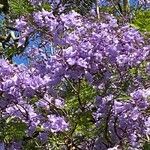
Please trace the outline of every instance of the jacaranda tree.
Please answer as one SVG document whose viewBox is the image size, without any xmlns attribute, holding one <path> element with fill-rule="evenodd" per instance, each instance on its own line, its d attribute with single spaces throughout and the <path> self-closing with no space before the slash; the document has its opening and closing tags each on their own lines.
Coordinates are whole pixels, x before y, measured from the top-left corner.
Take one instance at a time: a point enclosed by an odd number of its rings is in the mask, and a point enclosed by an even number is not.
<svg viewBox="0 0 150 150">
<path fill-rule="evenodd" d="M 33 8 L 37 8 L 28 13 L 17 16 L 15 23 L 15 28 L 18 32 L 17 43 L 18 48 L 24 48 L 27 39 L 31 40 L 23 53 L 29 58 L 29 65 L 18 65 L 13 63 L 6 58 L 0 59 L 0 141 L 2 149 L 15 150 L 111 150 L 139 150 L 143 149 L 148 150 L 150 147 L 150 71 L 150 46 L 139 31 L 130 26 L 128 23 L 122 25 L 118 23 L 114 16 L 106 13 L 101 14 L 99 18 L 93 14 L 84 16 L 78 13 L 73 10 L 68 12 L 55 14 L 52 9 L 44 9 L 43 2 L 54 4 L 50 1 L 31 0 L 27 3 Z M 49 54 L 49 47 L 53 50 L 53 54 Z M 64 7 L 60 8 L 59 12 L 63 11 Z"/>
</svg>

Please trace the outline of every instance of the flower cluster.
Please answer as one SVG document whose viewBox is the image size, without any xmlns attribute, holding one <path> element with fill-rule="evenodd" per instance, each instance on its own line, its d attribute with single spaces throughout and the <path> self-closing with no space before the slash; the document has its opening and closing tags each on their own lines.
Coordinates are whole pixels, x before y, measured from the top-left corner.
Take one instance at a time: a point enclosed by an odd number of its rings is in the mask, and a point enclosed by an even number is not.
<svg viewBox="0 0 150 150">
<path fill-rule="evenodd" d="M 112 147 L 117 144 L 123 147 L 126 146 L 130 147 L 132 149 L 141 149 L 143 145 L 142 140 L 143 139 L 144 140 L 149 134 L 149 117 L 148 110 L 150 106 L 149 102 L 148 102 L 150 95 L 150 89 L 140 89 L 131 93 L 131 99 L 129 99 L 122 101 L 114 99 L 112 96 L 102 98 L 98 97 L 97 96 L 98 106 L 97 113 L 96 111 L 95 115 L 97 122 L 97 126 L 101 126 L 105 123 L 104 129 L 106 133 L 101 133 L 101 146 L 108 148 L 104 146 L 106 146 L 111 145 Z"/>
<path fill-rule="evenodd" d="M 135 149 L 141 149 L 145 139 L 150 135 L 149 115 L 148 111 L 149 105 L 150 88 L 145 88 L 145 83 L 139 80 L 137 74 L 140 65 L 146 61 L 150 53 L 150 47 L 144 44 L 144 39 L 138 31 L 128 25 L 124 26 L 119 26 L 116 19 L 112 16 L 105 14 L 102 21 L 99 21 L 94 18 L 85 18 L 74 11 L 67 14 L 63 14 L 59 16 L 54 16 L 52 12 L 42 10 L 31 15 L 29 21 L 24 17 L 18 23 L 18 19 L 16 26 L 21 33 L 20 40 L 29 36 L 31 32 L 41 34 L 42 44 L 47 41 L 52 42 L 56 52 L 54 56 L 49 57 L 44 53 L 42 48 L 30 48 L 28 54 L 33 58 L 29 66 L 16 66 L 11 64 L 5 60 L 0 59 L 0 91 L 1 95 L 0 108 L 2 112 L 2 118 L 12 117 L 20 120 L 26 124 L 28 136 L 31 136 L 40 128 L 38 136 L 42 141 L 48 141 L 49 133 L 69 130 L 67 120 L 70 124 L 71 133 L 72 131 L 70 116 L 63 110 L 67 98 L 63 92 L 67 93 L 67 88 L 64 88 L 63 84 L 69 84 L 78 100 L 79 106 L 76 111 L 73 109 L 70 110 L 79 113 L 82 109 L 82 114 L 88 110 L 91 114 L 95 116 L 95 121 L 93 125 L 97 124 L 95 128 L 102 130 L 102 133 L 95 135 L 95 146 L 99 149 L 105 149 L 113 147 L 113 149 L 126 146 Z M 89 103 L 94 107 L 94 101 L 92 100 L 87 104 L 83 105 L 80 96 L 80 84 L 83 80 L 96 90 L 97 103 L 95 113 L 91 106 L 89 109 Z M 121 100 L 123 94 L 127 95 L 131 98 Z M 30 21 L 32 17 L 32 22 Z M 148 65 L 147 72 L 149 67 Z"/>
<path fill-rule="evenodd" d="M 37 128 L 40 128 L 42 134 L 46 133 L 47 134 L 51 133 L 52 132 L 59 132 L 64 131 L 68 129 L 68 124 L 65 119 L 62 112 L 59 110 L 63 109 L 64 104 L 64 100 L 61 98 L 55 95 L 52 96 L 52 93 L 48 91 L 50 90 L 49 87 L 50 78 L 44 75 L 44 76 L 41 75 L 36 73 L 36 68 L 31 67 L 33 68 L 27 67 L 22 65 L 18 66 L 11 64 L 5 60 L 1 59 L 0 62 L 0 81 L 1 79 L 0 88 L 1 99 L 0 102 L 0 109 L 2 117 L 1 118 L 5 119 L 10 118 L 19 120 L 27 125 L 27 131 L 29 137 L 33 135 L 35 131 L 36 133 Z"/>
</svg>

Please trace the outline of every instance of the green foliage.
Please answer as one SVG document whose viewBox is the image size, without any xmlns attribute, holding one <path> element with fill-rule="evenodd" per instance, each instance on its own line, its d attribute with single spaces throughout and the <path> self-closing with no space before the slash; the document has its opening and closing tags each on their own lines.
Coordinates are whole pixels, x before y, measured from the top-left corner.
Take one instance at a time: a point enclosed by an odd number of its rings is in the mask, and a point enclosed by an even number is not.
<svg viewBox="0 0 150 150">
<path fill-rule="evenodd" d="M 3 12 L 5 14 L 7 14 L 9 10 L 9 7 L 8 0 L 0 0 L 0 13 Z"/>
<path fill-rule="evenodd" d="M 10 14 L 9 15 L 13 17 L 13 19 L 20 16 L 25 15 L 29 13 L 33 12 L 34 9 L 28 1 L 29 0 L 11 0 L 10 2 L 9 0 L 10 10 Z"/>
<path fill-rule="evenodd" d="M 150 142 L 145 142 L 143 150 L 150 150 Z"/>
<path fill-rule="evenodd" d="M 116 11 L 113 6 L 103 6 L 101 7 L 100 8 L 100 12 L 104 12 L 109 13 L 115 15 L 116 13 Z"/>
<path fill-rule="evenodd" d="M 17 140 L 23 139 L 23 138 L 25 135 L 26 126 L 25 123 L 24 123 L 19 120 L 14 119 L 10 117 L 10 119 L 9 117 L 6 121 L 2 120 L 4 121 L 1 121 L 0 126 L 0 139 L 6 142 L 7 143 L 8 143 L 14 140 L 14 139 Z"/>
<path fill-rule="evenodd" d="M 51 5 L 47 3 L 43 3 L 45 4 L 42 4 L 42 8 L 45 10 L 50 11 L 51 9 Z"/>
<path fill-rule="evenodd" d="M 95 0 L 81 0 L 83 1 L 79 0 L 63 0 L 63 3 L 64 5 L 67 4 L 66 7 L 67 5 L 66 10 L 68 11 L 72 10 L 72 9 L 78 12 L 83 15 L 84 15 L 91 10 L 91 9 L 93 5 L 94 2 L 95 4 Z"/>
<path fill-rule="evenodd" d="M 9 48 L 6 48 L 4 53 L 6 54 L 4 54 L 6 58 L 7 57 L 10 61 L 14 55 L 17 54 L 17 48 L 9 47 L 11 48 L 7 47 Z"/>
<path fill-rule="evenodd" d="M 92 113 L 89 111 L 88 111 L 84 113 L 81 113 L 79 119 L 75 121 L 78 121 L 76 122 L 77 124 L 75 131 L 75 134 L 84 136 L 86 138 L 92 138 L 94 136 L 95 130 L 95 125 L 93 124 L 93 120 Z"/>
<path fill-rule="evenodd" d="M 133 21 L 133 25 L 141 31 L 144 32 L 150 32 L 150 10 L 139 10 L 141 11 L 137 11 L 135 14 L 134 20 Z"/>
<path fill-rule="evenodd" d="M 10 10 L 11 14 L 9 15 L 13 15 L 13 18 L 15 18 L 19 16 L 25 15 L 32 12 L 37 10 L 41 10 L 41 8 L 44 8 L 46 10 L 51 10 L 51 5 L 49 3 L 43 2 L 41 6 L 37 6 L 33 8 L 31 4 L 27 1 L 29 0 L 11 0 L 10 2 L 9 0 Z M 74 10 L 83 15 L 87 14 L 91 9 L 93 5 L 94 2 L 95 4 L 95 0 L 82 0 L 84 1 L 76 0 L 62 0 L 61 4 L 65 7 L 65 8 L 64 12 L 68 12 L 72 10 Z M 56 7 L 54 11 L 56 15 L 58 12 L 59 4 L 57 9 Z"/>
<path fill-rule="evenodd" d="M 81 135 L 87 138 L 94 136 L 94 131 L 93 118 L 92 113 L 90 110 L 86 109 L 86 112 L 84 108 L 87 107 L 87 104 L 91 104 L 95 101 L 94 100 L 96 93 L 96 91 L 85 81 L 81 81 L 80 84 L 80 93 L 79 95 L 75 93 L 75 91 L 68 92 L 68 94 L 66 97 L 66 105 L 65 110 L 67 111 L 71 125 L 74 128 L 71 130 L 71 134 L 73 130 L 74 131 L 74 135 Z M 78 90 L 79 85 L 75 85 L 74 87 Z"/>
<path fill-rule="evenodd" d="M 38 141 L 37 140 L 33 138 L 34 139 L 29 139 L 28 141 L 24 142 L 24 149 L 22 150 L 38 150 L 45 149 L 44 146 L 39 146 Z"/>
<path fill-rule="evenodd" d="M 95 97 L 96 93 L 96 91 L 85 81 L 81 81 L 80 86 L 80 96 L 79 94 L 82 104 L 82 105 L 86 106 L 85 105 L 88 103 L 93 101 Z M 80 104 L 79 105 L 78 96 L 76 93 L 75 95 L 75 91 L 71 89 L 70 92 L 67 93 L 66 98 L 67 101 L 66 104 L 67 107 L 65 108 L 69 110 L 68 111 L 71 109 L 78 109 Z M 74 85 L 75 89 L 77 89 L 79 85 L 75 85 L 75 87 Z M 67 86 L 69 86 L 68 84 Z"/>
</svg>

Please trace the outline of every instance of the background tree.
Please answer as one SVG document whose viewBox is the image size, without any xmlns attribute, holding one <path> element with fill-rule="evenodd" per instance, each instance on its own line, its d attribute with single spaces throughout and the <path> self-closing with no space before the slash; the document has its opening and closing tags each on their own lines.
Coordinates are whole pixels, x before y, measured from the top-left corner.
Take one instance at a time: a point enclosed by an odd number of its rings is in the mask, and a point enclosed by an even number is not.
<svg viewBox="0 0 150 150">
<path fill-rule="evenodd" d="M 149 149 L 149 85 L 149 64 L 148 57 L 150 53 L 147 45 L 140 32 L 135 29 L 128 26 L 131 21 L 127 17 L 127 13 L 133 13 L 127 1 L 123 3 L 119 1 L 117 6 L 115 1 L 108 2 L 112 4 L 110 9 L 108 9 L 109 5 L 103 6 L 96 10 L 98 3 L 94 2 L 89 2 L 89 8 L 94 7 L 95 14 L 88 12 L 92 9 L 85 8 L 85 12 L 78 7 L 84 8 L 85 1 L 62 1 L 55 3 L 55 1 L 39 3 L 39 1 L 33 1 L 30 3 L 24 0 L 19 3 L 16 1 L 9 1 L 10 12 L 2 25 L 2 30 L 6 36 L 2 41 L 4 52 L 5 60 L 1 59 L 0 67 L 1 71 L 0 78 L 1 79 L 0 88 L 1 99 L 0 104 L 1 119 L 0 134 L 0 140 L 5 143 L 5 147 L 15 149 L 19 149 L 19 145 L 22 149 L 69 149 L 108 149 L 113 147 L 130 148 Z M 30 59 L 30 64 L 27 66 L 19 66 L 9 62 L 15 54 L 25 53 Z M 56 50 L 54 57 L 46 54 L 51 47 Z M 113 12 L 117 19 L 105 12 Z M 81 15 L 74 11 L 70 12 L 73 9 L 77 10 Z M 98 9 L 101 15 L 97 17 L 98 13 Z M 135 16 L 134 24 L 137 24 Z M 140 11 L 144 12 L 143 7 Z M 14 45 L 16 46 L 13 50 Z"/>
</svg>

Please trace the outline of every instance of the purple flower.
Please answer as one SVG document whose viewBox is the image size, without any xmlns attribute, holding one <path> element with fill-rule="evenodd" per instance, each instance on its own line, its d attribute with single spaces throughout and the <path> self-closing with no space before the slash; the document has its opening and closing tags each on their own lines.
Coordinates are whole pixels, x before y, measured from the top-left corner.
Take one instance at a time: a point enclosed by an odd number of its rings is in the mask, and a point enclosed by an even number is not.
<svg viewBox="0 0 150 150">
<path fill-rule="evenodd" d="M 108 148 L 108 150 L 119 150 L 119 145 L 117 145 L 112 148 Z"/>
<path fill-rule="evenodd" d="M 135 122 L 139 117 L 140 113 L 138 109 L 138 108 L 135 107 L 131 112 L 130 116 L 132 120 L 133 119 Z"/>
<path fill-rule="evenodd" d="M 68 64 L 72 66 L 75 65 L 76 61 L 75 58 L 69 58 L 67 61 Z"/>
<path fill-rule="evenodd" d="M 26 22 L 24 17 L 21 18 L 16 20 L 16 26 L 19 31 L 21 31 L 25 29 L 27 25 L 27 22 Z"/>
<path fill-rule="evenodd" d="M 51 131 L 53 132 L 64 131 L 68 129 L 68 122 L 67 124 L 63 117 L 56 117 L 55 115 L 51 115 L 47 117 L 49 118 L 49 120 L 51 123 Z"/>
<path fill-rule="evenodd" d="M 88 63 L 86 62 L 87 61 L 81 58 L 80 57 L 77 61 L 77 64 L 82 67 L 87 68 Z"/>
<path fill-rule="evenodd" d="M 55 104 L 56 106 L 61 108 L 62 107 L 64 106 L 64 100 L 62 99 L 55 99 Z"/>
<path fill-rule="evenodd" d="M 40 141 L 45 142 L 48 140 L 48 133 L 44 132 L 43 133 L 39 133 L 38 137 Z"/>
</svg>

